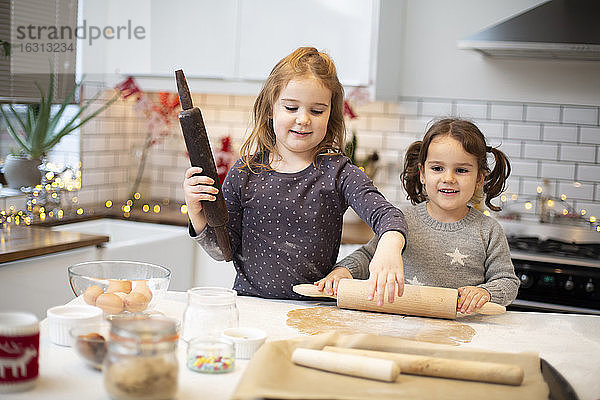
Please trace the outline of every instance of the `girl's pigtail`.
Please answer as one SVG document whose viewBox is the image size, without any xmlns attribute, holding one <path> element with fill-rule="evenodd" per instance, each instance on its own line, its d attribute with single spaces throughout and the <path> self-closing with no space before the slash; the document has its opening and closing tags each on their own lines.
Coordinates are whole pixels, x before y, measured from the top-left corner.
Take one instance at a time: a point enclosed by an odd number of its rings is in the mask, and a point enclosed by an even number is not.
<svg viewBox="0 0 600 400">
<path fill-rule="evenodd" d="M 407 194 L 407 199 L 409 199 L 413 205 L 422 202 L 426 200 L 426 196 L 424 193 L 423 186 L 420 181 L 419 162 L 420 164 L 420 154 L 423 142 L 421 141 L 416 141 L 410 145 L 406 152 L 404 160 L 404 169 L 400 176 L 404 188 Z"/>
<path fill-rule="evenodd" d="M 485 203 L 487 207 L 494 211 L 500 211 L 501 207 L 492 205 L 491 200 L 499 195 L 505 190 L 506 182 L 511 172 L 511 168 L 510 163 L 507 157 L 503 152 L 496 148 L 489 147 L 487 150 L 495 156 L 495 163 L 494 168 L 486 177 L 483 189 L 486 196 L 485 199 Z"/>
</svg>

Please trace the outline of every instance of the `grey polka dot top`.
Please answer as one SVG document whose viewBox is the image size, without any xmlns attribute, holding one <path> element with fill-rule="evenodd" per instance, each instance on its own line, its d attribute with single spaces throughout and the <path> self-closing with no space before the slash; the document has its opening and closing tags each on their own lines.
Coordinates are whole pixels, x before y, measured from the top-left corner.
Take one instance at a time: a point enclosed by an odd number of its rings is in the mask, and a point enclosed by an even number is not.
<svg viewBox="0 0 600 400">
<path fill-rule="evenodd" d="M 233 262 L 237 273 L 234 286 L 240 295 L 249 295 L 269 298 L 304 299 L 292 291 L 294 284 L 311 283 L 324 277 L 332 270 L 337 258 L 341 240 L 342 218 L 349 205 L 379 236 L 390 229 L 406 233 L 406 224 L 402 212 L 389 203 L 373 184 L 366 174 L 352 164 L 348 158 L 342 155 L 323 155 L 318 157 L 317 166 L 312 164 L 302 171 L 291 173 L 255 169 L 255 174 L 243 167 L 240 160 L 230 169 L 223 185 L 223 192 L 229 213 L 228 227 L 233 253 Z M 196 234 L 190 224 L 190 234 L 205 250 L 210 256 L 218 260 L 224 259 L 217 245 L 214 230 L 208 226 L 200 234 Z"/>
</svg>

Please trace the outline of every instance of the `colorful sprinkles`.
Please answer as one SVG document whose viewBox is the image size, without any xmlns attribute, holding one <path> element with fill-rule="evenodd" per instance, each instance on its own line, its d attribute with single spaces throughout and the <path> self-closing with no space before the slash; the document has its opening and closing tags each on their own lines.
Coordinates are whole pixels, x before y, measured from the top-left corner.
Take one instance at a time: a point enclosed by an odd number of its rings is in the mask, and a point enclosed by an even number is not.
<svg viewBox="0 0 600 400">
<path fill-rule="evenodd" d="M 187 366 L 191 370 L 204 373 L 223 373 L 228 372 L 233 370 L 235 362 L 235 359 L 232 357 L 214 356 L 210 355 L 210 356 L 197 355 L 189 358 Z"/>
</svg>

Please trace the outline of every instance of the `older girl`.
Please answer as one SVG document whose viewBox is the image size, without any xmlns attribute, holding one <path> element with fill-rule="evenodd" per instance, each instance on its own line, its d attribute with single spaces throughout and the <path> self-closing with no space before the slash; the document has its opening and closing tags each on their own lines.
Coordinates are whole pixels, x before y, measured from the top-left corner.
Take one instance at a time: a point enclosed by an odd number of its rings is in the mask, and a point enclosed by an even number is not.
<svg viewBox="0 0 600 400">
<path fill-rule="evenodd" d="M 274 67 L 257 98 L 253 108 L 254 128 L 241 149 L 241 159 L 231 168 L 223 185 L 223 193 L 229 213 L 228 228 L 232 245 L 233 261 L 237 273 L 234 288 L 241 294 L 275 298 L 302 298 L 291 290 L 295 284 L 313 282 L 327 276 L 329 282 L 351 276 L 346 268 L 333 269 L 339 251 L 343 215 L 349 205 L 368 223 L 381 238 L 370 267 L 371 299 L 377 294 L 378 303 L 382 304 L 386 289 L 392 302 L 394 294 L 402 295 L 404 278 L 401 252 L 403 248 L 406 224 L 402 213 L 388 202 L 362 171 L 352 164 L 342 153 L 345 130 L 343 115 L 343 89 L 337 77 L 335 66 L 326 54 L 309 47 L 298 49 L 283 59 Z M 224 259 L 216 245 L 214 229 L 207 226 L 202 210 L 202 201 L 213 201 L 217 192 L 211 179 L 201 175 L 201 168 L 191 168 L 186 171 L 183 187 L 190 220 L 190 233 L 214 259 Z"/>
</svg>

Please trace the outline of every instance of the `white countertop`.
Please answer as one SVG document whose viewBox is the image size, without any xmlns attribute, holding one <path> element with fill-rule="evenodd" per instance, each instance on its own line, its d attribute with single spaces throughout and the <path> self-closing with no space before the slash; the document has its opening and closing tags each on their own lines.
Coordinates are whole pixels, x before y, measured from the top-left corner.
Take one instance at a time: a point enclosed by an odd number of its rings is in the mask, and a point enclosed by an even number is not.
<svg viewBox="0 0 600 400">
<path fill-rule="evenodd" d="M 600 396 L 600 316 L 520 312 L 511 311 L 499 316 L 482 316 L 476 315 L 459 318 L 458 322 L 473 329 L 474 334 L 470 341 L 457 341 L 459 346 L 507 352 L 535 351 L 560 372 L 576 391 L 581 400 L 597 400 Z M 49 341 L 45 319 L 41 325 L 40 354 L 40 377 L 34 390 L 0 396 L 4 399 L 46 400 L 50 399 L 73 400 L 90 399 L 109 399 L 104 387 L 101 372 L 86 367 L 71 348 L 54 345 Z M 293 327 L 287 325 L 287 314 L 290 310 L 312 307 L 319 303 L 313 302 L 277 301 L 248 297 L 239 297 L 237 303 L 240 316 L 240 326 L 257 327 L 267 331 L 268 340 L 288 339 L 303 334 Z M 185 343 L 180 341 L 178 352 L 180 363 L 178 399 L 225 399 L 230 398 L 249 361 L 237 360 L 235 370 L 230 373 L 219 375 L 206 375 L 190 371 L 185 366 Z M 180 320 L 185 308 L 186 295 L 182 292 L 169 292 L 166 297 L 157 304 L 156 308 L 168 316 Z M 389 327 L 399 331 L 410 325 L 417 324 L 421 326 L 445 324 L 444 320 L 414 317 L 386 316 Z M 367 321 L 373 318 L 371 313 Z"/>
</svg>

